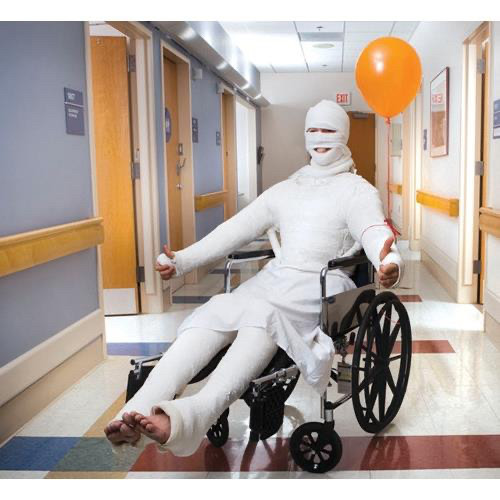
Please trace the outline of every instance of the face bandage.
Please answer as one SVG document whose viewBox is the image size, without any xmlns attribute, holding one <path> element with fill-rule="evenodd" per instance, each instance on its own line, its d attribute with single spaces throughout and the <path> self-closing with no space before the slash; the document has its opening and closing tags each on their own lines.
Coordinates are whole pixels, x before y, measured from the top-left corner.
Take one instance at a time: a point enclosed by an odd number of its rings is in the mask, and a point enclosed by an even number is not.
<svg viewBox="0 0 500 500">
<path fill-rule="evenodd" d="M 306 148 L 311 156 L 313 163 L 322 166 L 329 166 L 337 162 L 351 158 L 351 153 L 347 145 L 350 127 L 349 124 L 349 117 L 342 107 L 332 101 L 323 100 L 308 110 L 305 123 L 305 132 Z M 335 131 L 331 133 L 317 132 L 307 132 L 312 128 L 320 128 Z M 324 147 L 330 150 L 320 153 L 314 149 Z"/>
</svg>

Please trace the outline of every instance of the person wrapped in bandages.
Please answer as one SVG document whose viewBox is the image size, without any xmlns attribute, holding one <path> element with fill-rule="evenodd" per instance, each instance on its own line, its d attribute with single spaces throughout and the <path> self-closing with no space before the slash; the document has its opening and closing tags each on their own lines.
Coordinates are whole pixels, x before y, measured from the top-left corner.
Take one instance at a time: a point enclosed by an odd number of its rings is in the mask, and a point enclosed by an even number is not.
<svg viewBox="0 0 500 500">
<path fill-rule="evenodd" d="M 403 262 L 396 247 L 392 231 L 387 225 L 378 191 L 356 173 L 347 142 L 349 135 L 349 117 L 341 107 L 332 101 L 324 100 L 308 110 L 305 125 L 306 148 L 312 160 L 288 178 L 267 189 L 251 203 L 199 241 L 180 251 L 172 252 L 165 245 L 166 265 L 156 264 L 163 280 L 184 274 L 198 267 L 222 258 L 273 228 L 280 229 L 281 253 L 265 265 L 256 275 L 244 282 L 230 294 L 218 294 L 192 312 L 179 327 L 177 338 L 155 367 L 143 386 L 104 430 L 108 438 L 115 446 L 125 443 L 140 444 L 154 439 L 161 450 L 169 450 L 177 456 L 188 456 L 196 451 L 208 430 L 225 410 L 244 393 L 252 379 L 258 377 L 280 347 L 294 360 L 305 380 L 320 395 L 328 385 L 334 352 L 333 341 L 319 327 L 320 298 L 319 273 L 329 260 L 354 254 L 363 247 L 378 273 L 380 283 L 385 287 L 393 287 L 399 283 L 403 272 Z M 181 395 L 188 382 L 224 347 L 233 343 L 200 392 L 193 395 L 174 399 L 175 395 Z M 352 289 L 355 285 L 346 271 L 335 270 L 327 276 L 327 293 L 331 295 Z"/>
</svg>

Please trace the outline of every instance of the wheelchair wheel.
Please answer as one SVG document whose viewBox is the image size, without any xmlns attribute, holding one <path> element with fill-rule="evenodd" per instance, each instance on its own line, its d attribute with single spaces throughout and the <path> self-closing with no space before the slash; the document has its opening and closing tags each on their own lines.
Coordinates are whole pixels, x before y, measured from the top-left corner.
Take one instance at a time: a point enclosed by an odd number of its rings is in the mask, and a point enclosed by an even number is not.
<svg viewBox="0 0 500 500">
<path fill-rule="evenodd" d="M 298 427 L 293 433 L 291 437 L 289 446 L 292 457 L 296 464 L 304 470 L 313 473 L 324 473 L 329 471 L 335 467 L 341 459 L 342 453 L 342 444 L 339 436 L 334 430 L 331 425 L 319 422 L 309 422 Z"/>
<path fill-rule="evenodd" d="M 217 447 L 221 447 L 227 442 L 229 435 L 229 425 L 228 421 L 229 409 L 227 409 L 219 418 L 215 424 L 207 431 L 207 436 L 209 440 L 213 445 Z"/>
<path fill-rule="evenodd" d="M 355 414 L 361 428 L 367 432 L 376 433 L 382 430 L 394 419 L 403 401 L 409 378 L 411 359 L 411 327 L 406 309 L 397 296 L 391 292 L 382 292 L 375 297 L 367 309 L 360 325 L 356 339 L 352 363 L 352 397 Z"/>
</svg>

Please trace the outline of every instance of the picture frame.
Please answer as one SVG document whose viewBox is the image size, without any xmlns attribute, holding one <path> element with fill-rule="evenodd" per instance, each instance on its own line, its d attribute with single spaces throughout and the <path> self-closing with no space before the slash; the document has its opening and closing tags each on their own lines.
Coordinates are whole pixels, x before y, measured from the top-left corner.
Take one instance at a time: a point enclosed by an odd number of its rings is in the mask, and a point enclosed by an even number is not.
<svg viewBox="0 0 500 500">
<path fill-rule="evenodd" d="M 434 158 L 448 155 L 449 149 L 449 67 L 445 67 L 439 74 L 434 77 L 430 84 L 430 156 Z"/>
</svg>

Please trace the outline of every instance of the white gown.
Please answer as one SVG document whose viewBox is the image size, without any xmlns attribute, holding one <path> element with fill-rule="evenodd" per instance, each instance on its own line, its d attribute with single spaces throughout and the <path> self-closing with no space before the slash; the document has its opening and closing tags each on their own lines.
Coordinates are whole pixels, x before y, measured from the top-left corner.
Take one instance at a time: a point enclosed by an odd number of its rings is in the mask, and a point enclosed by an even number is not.
<svg viewBox="0 0 500 500">
<path fill-rule="evenodd" d="M 333 341 L 319 327 L 320 301 L 320 271 L 331 259 L 352 254 L 362 247 L 377 270 L 380 264 L 379 255 L 385 241 L 393 234 L 384 222 L 383 207 L 377 190 L 361 177 L 349 172 L 350 166 L 338 166 L 332 169 L 308 165 L 287 179 L 267 189 L 254 201 L 205 237 L 189 247 L 175 253 L 176 274 L 180 275 L 206 263 L 220 259 L 275 227 L 280 231 L 281 255 L 267 263 L 257 274 L 243 283 L 230 294 L 218 294 L 196 309 L 183 321 L 178 331 L 179 336 L 187 328 L 202 327 L 225 331 L 234 331 L 246 326 L 265 328 L 276 343 L 294 360 L 307 383 L 322 395 L 328 384 L 334 353 Z M 335 270 L 327 275 L 327 294 L 339 293 L 354 288 L 354 284 L 346 272 Z M 402 275 L 402 260 L 394 244 L 383 263 L 397 263 L 400 270 L 398 283 Z"/>
</svg>

